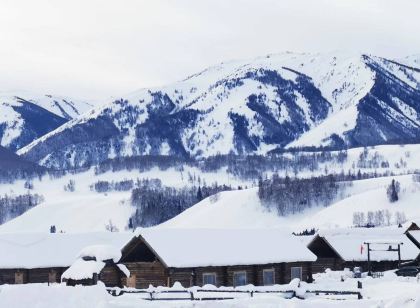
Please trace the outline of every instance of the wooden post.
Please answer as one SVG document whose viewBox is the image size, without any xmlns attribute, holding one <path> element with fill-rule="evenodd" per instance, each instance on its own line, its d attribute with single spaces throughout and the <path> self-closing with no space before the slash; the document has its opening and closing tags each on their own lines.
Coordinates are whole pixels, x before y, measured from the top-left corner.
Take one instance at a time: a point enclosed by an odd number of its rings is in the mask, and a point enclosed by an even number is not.
<svg viewBox="0 0 420 308">
<path fill-rule="evenodd" d="M 401 257 L 400 248 L 400 244 L 398 244 L 398 268 L 400 268 L 401 262 Z"/>
<path fill-rule="evenodd" d="M 370 245 L 371 244 L 367 243 L 368 259 L 368 276 L 372 276 L 371 268 L 370 255 Z"/>
</svg>

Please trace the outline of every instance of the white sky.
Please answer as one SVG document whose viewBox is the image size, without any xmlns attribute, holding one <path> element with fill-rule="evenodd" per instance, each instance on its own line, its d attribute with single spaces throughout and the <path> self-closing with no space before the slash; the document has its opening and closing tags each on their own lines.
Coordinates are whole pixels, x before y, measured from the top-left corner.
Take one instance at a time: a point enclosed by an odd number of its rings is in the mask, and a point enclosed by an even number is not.
<svg viewBox="0 0 420 308">
<path fill-rule="evenodd" d="M 305 52 L 326 52 L 336 50 L 368 52 L 387 57 L 400 57 L 405 55 L 420 54 L 420 0 L 202 0 L 0 0 L 0 90 L 25 90 L 91 99 L 122 95 L 142 87 L 157 86 L 181 79 L 210 65 L 232 59 L 253 57 L 287 50 Z"/>
</svg>

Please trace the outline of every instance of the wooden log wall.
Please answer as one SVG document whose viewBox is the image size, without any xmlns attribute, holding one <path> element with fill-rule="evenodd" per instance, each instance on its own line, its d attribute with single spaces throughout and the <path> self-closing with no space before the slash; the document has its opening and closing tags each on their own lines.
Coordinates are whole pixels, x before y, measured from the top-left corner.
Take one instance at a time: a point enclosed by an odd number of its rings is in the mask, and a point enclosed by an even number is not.
<svg viewBox="0 0 420 308">
<path fill-rule="evenodd" d="M 101 272 L 99 276 L 99 280 L 103 282 L 107 287 L 122 287 L 122 281 L 123 277 L 122 273 L 115 264 L 111 264 L 113 265 L 106 265 Z"/>
<path fill-rule="evenodd" d="M 137 288 L 146 288 L 150 285 L 157 286 L 166 286 L 168 281 L 167 280 L 167 273 L 163 265 L 158 261 L 153 262 L 125 262 L 124 264 L 130 272 L 132 278 L 134 277 L 135 284 L 130 286 Z M 125 286 L 129 285 L 127 277 L 123 277 L 121 282 Z"/>
<path fill-rule="evenodd" d="M 334 258 L 317 258 L 317 260 L 316 261 L 312 263 L 312 271 L 314 274 L 317 273 L 323 273 L 328 268 L 332 270 L 342 270 L 343 268 L 343 263 L 340 259 Z"/>
</svg>

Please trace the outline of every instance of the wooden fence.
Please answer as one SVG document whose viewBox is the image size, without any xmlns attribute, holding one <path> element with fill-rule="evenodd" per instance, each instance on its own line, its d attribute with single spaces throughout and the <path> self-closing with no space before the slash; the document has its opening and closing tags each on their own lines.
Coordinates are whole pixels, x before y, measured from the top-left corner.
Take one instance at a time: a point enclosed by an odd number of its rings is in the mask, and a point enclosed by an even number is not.
<svg viewBox="0 0 420 308">
<path fill-rule="evenodd" d="M 239 298 L 232 295 L 237 294 L 243 295 L 248 294 L 249 297 L 253 297 L 257 295 L 266 294 L 276 294 L 280 295 L 284 298 L 289 299 L 296 297 L 299 297 L 294 290 L 215 290 L 200 289 L 192 290 L 155 290 L 151 291 L 147 290 L 126 290 L 111 288 L 106 290 L 113 296 L 120 296 L 124 294 L 145 294 L 144 300 L 155 301 L 179 301 L 184 300 L 199 301 L 222 300 L 229 300 Z M 361 292 L 357 291 L 346 291 L 324 290 L 307 290 L 306 293 L 317 295 L 326 295 L 345 296 L 352 295 L 357 296 L 357 299 L 363 299 Z M 199 293 L 203 293 L 204 296 L 199 296 Z M 227 296 L 226 294 L 232 294 L 231 296 Z M 162 298 L 161 295 L 165 295 Z"/>
</svg>

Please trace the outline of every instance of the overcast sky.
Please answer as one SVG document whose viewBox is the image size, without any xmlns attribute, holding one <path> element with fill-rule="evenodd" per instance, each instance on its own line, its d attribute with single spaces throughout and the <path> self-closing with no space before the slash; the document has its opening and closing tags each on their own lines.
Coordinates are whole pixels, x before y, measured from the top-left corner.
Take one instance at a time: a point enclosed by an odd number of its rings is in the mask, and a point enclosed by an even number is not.
<svg viewBox="0 0 420 308">
<path fill-rule="evenodd" d="M 21 89 L 90 99 L 117 96 L 143 87 L 158 86 L 181 79 L 206 67 L 226 60 L 251 57 L 284 51 L 326 52 L 335 50 L 368 52 L 389 57 L 397 57 L 413 54 L 420 54 L 420 1 L 415 0 L 202 0 L 35 0 L 0 0 L 0 90 L 16 90 Z"/>
</svg>

